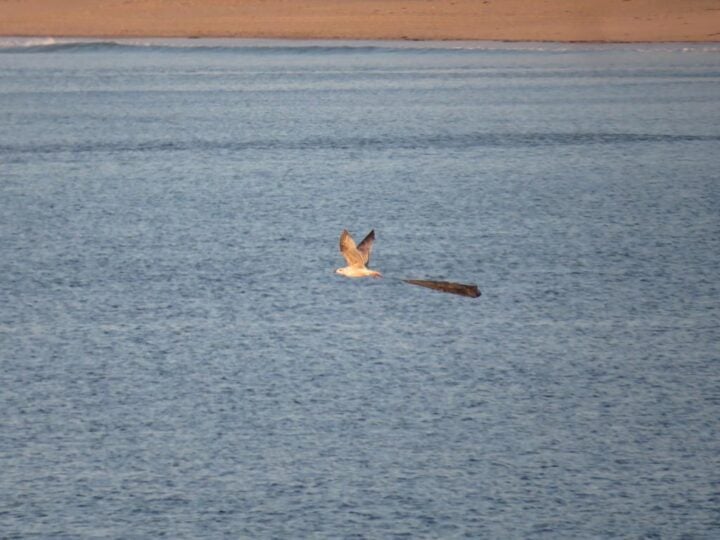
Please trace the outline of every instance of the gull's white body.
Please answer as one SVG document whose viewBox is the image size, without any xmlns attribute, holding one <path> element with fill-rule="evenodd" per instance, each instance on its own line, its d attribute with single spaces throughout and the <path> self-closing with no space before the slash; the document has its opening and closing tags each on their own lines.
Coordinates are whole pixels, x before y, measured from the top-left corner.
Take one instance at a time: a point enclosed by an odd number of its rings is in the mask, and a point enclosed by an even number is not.
<svg viewBox="0 0 720 540">
<path fill-rule="evenodd" d="M 337 269 L 336 273 L 344 276 L 353 278 L 364 277 L 382 277 L 381 273 L 368 268 L 372 246 L 374 239 L 374 229 L 368 234 L 357 247 L 347 230 L 343 230 L 340 237 L 340 250 L 347 263 L 348 266 Z"/>
<path fill-rule="evenodd" d="M 347 277 L 355 278 L 360 277 L 381 277 L 380 272 L 376 271 L 366 268 L 359 268 L 353 267 L 347 266 L 349 267 L 343 267 L 336 270 L 336 273 L 343 275 Z"/>
</svg>

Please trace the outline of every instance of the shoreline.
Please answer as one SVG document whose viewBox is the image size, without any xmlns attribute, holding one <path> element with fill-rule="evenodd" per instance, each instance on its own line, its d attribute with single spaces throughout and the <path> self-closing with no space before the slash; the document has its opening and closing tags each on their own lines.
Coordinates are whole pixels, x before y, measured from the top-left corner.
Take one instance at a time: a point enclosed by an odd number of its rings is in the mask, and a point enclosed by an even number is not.
<svg viewBox="0 0 720 540">
<path fill-rule="evenodd" d="M 333 37 L 275 37 L 261 36 L 227 35 L 198 36 L 194 35 L 116 35 L 112 34 L 104 35 L 64 35 L 56 34 L 52 35 L 30 34 L 26 35 L 14 34 L 8 35 L 0 34 L 0 42 L 14 39 L 21 40 L 60 40 L 70 42 L 77 40 L 92 42 L 111 41 L 154 40 L 186 40 L 190 41 L 209 40 L 226 40 L 267 42 L 314 42 L 391 43 L 436 43 L 440 44 L 461 43 L 517 44 L 598 45 L 683 45 L 720 45 L 720 40 L 693 41 L 681 40 L 647 40 L 625 41 L 599 40 L 568 40 L 564 41 L 536 39 L 475 39 L 441 38 L 428 39 L 416 38 L 371 38 Z"/>
<path fill-rule="evenodd" d="M 100 3 L 93 0 L 8 0 L 0 2 L 0 37 L 108 38 L 208 38 L 304 40 L 443 41 L 532 42 L 590 44 L 633 43 L 720 43 L 720 4 L 715 0 L 605 0 L 601 2 L 579 3 L 574 0 L 537 0 L 530 5 L 524 0 L 304 0 L 300 2 L 276 0 L 105 0 Z"/>
</svg>

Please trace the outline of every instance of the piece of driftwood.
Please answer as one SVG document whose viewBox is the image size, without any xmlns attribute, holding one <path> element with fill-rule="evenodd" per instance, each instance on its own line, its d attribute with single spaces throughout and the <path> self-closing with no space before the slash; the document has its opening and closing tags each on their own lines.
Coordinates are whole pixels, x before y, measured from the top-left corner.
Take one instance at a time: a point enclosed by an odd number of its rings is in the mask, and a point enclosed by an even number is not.
<svg viewBox="0 0 720 540">
<path fill-rule="evenodd" d="M 424 287 L 448 293 L 475 298 L 481 296 L 481 293 L 476 285 L 463 284 L 444 281 L 427 280 L 405 279 L 403 281 L 407 283 Z"/>
</svg>

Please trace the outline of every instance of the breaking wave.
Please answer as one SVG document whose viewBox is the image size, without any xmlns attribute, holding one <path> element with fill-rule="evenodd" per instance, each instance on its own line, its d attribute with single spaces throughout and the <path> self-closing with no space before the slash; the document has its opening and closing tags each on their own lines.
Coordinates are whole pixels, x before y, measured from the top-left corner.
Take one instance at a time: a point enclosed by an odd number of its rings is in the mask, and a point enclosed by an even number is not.
<svg viewBox="0 0 720 540">
<path fill-rule="evenodd" d="M 0 38 L 0 54 L 35 53 L 49 54 L 54 53 L 88 53 L 109 51 L 144 52 L 224 52 L 262 54 L 266 53 L 305 54 L 328 53 L 332 54 L 382 52 L 403 52 L 410 51 L 424 53 L 455 51 L 461 52 L 510 53 L 565 53 L 614 51 L 700 53 L 720 53 L 720 45 L 711 43 L 615 44 L 587 43 L 521 42 L 445 41 L 418 41 L 408 40 L 386 41 L 303 40 L 220 38 L 210 38 L 96 39 L 48 38 Z"/>
</svg>

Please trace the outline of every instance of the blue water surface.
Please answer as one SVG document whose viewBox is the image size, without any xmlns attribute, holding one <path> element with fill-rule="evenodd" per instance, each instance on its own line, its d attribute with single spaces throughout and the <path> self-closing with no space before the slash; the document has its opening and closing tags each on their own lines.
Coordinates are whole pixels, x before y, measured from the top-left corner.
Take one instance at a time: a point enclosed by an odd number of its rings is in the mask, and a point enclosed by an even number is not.
<svg viewBox="0 0 720 540">
<path fill-rule="evenodd" d="M 4 39 L 0 43 L 0 532 L 2 538 L 716 538 L 720 536 L 720 49 L 715 45 L 604 45 L 186 40 L 93 41 Z M 372 228 L 377 237 L 370 264 L 386 276 L 380 280 L 349 280 L 333 273 L 342 263 L 337 239 L 345 227 L 359 240 Z M 440 279 L 478 284 L 483 294 L 474 300 L 406 285 L 400 278 Z"/>
</svg>

